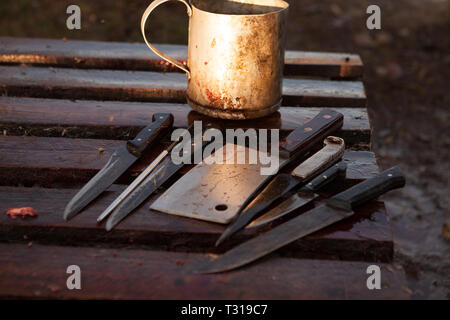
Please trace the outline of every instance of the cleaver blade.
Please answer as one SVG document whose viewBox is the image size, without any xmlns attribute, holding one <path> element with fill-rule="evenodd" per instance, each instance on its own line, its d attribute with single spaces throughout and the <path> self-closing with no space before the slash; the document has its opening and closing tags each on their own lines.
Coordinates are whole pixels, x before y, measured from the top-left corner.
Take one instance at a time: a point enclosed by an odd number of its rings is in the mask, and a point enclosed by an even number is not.
<svg viewBox="0 0 450 320">
<path fill-rule="evenodd" d="M 240 146 L 238 151 L 235 144 L 228 143 L 215 152 L 223 152 L 224 156 L 224 164 L 208 164 L 208 158 L 193 168 L 173 185 L 150 206 L 150 209 L 170 214 L 193 218 L 224 224 L 228 224 L 235 216 L 238 212 L 242 204 L 251 194 L 254 190 L 255 186 L 262 184 L 266 179 L 270 179 L 270 176 L 261 175 L 260 170 L 264 166 L 260 163 L 254 164 L 227 164 L 226 160 L 233 156 L 238 152 L 244 152 L 248 157 L 250 149 L 246 147 Z M 214 157 L 213 153 L 210 157 Z"/>
</svg>

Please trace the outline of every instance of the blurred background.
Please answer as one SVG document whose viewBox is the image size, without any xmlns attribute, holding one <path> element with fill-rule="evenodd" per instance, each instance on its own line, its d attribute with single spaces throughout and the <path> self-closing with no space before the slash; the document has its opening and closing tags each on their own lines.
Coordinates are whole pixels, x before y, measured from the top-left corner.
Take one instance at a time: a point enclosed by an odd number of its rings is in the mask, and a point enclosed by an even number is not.
<svg viewBox="0 0 450 320">
<path fill-rule="evenodd" d="M 348 0 L 344 1 L 330 0 L 290 0 L 287 49 L 313 51 L 347 52 L 360 54 L 365 66 L 364 81 L 368 99 L 369 114 L 373 130 L 372 147 L 377 156 L 380 166 L 384 168 L 399 164 L 407 177 L 407 185 L 403 190 L 390 193 L 385 199 L 391 212 L 391 219 L 396 245 L 396 263 L 405 270 L 415 297 L 450 298 L 450 189 L 449 185 L 450 169 L 450 88 L 447 82 L 450 71 L 450 0 L 406 0 L 384 1 Z M 108 41 L 143 42 L 139 29 L 140 17 L 151 0 L 94 0 L 1 0 L 0 5 L 0 36 L 80 39 Z M 187 18 L 184 4 L 174 2 L 161 6 L 151 18 L 151 40 L 156 43 L 187 44 Z M 69 31 L 66 27 L 66 7 L 71 4 L 79 5 L 82 12 L 82 30 Z M 382 29 L 370 31 L 366 27 L 366 8 L 372 4 L 380 5 Z"/>
</svg>

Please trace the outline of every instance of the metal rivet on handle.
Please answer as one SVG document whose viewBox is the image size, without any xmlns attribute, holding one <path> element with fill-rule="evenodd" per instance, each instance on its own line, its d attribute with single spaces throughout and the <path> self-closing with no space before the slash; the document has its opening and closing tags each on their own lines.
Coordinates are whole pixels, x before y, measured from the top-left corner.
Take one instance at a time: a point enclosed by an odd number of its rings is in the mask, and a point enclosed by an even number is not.
<svg viewBox="0 0 450 320">
<path fill-rule="evenodd" d="M 392 174 L 388 174 L 388 177 L 392 177 Z"/>
<path fill-rule="evenodd" d="M 327 114 L 326 114 L 322 117 L 326 119 L 332 118 L 331 117 L 331 115 Z"/>
<path fill-rule="evenodd" d="M 307 127 L 303 130 L 306 132 L 312 131 L 312 128 L 311 127 Z"/>
</svg>

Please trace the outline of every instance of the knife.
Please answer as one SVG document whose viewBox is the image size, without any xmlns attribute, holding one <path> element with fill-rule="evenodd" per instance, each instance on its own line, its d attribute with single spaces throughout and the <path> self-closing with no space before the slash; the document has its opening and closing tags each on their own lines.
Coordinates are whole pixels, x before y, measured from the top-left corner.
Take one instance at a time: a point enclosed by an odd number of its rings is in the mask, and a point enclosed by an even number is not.
<svg viewBox="0 0 450 320">
<path fill-rule="evenodd" d="M 284 196 L 297 186 L 305 182 L 314 176 L 339 160 L 343 155 L 345 148 L 345 144 L 343 139 L 329 135 L 324 141 L 325 147 L 304 161 L 289 174 L 279 174 L 253 199 L 237 218 L 222 234 L 215 244 L 217 246 L 232 235 L 246 226 L 255 218 Z"/>
<path fill-rule="evenodd" d="M 109 231 L 113 228 L 144 201 L 157 189 L 180 169 L 184 166 L 185 163 L 175 164 L 169 156 L 165 156 L 163 159 L 141 183 L 116 207 L 109 218 L 106 223 L 106 230 Z M 199 144 L 195 144 L 195 139 L 191 139 L 191 156 L 202 150 L 210 141 L 204 141 Z M 182 142 L 175 141 L 166 151 L 168 154 L 172 148 Z M 213 127 L 213 124 L 206 124 L 205 131 Z M 187 129 L 192 135 L 193 126 L 191 126 Z"/>
<path fill-rule="evenodd" d="M 178 143 L 181 138 L 173 142 L 167 149 L 162 152 L 154 159 L 150 165 L 146 167 L 132 183 L 112 202 L 100 215 L 97 219 L 97 222 L 101 222 L 105 218 L 113 211 L 118 207 L 120 203 L 130 195 L 136 188 L 154 169 L 171 151 Z"/>
<path fill-rule="evenodd" d="M 305 185 L 298 191 L 275 207 L 251 222 L 250 224 L 246 226 L 246 229 L 258 228 L 283 217 L 307 205 L 319 196 L 316 192 L 320 189 L 334 180 L 339 176 L 345 175 L 347 166 L 345 162 L 341 161 L 328 169 L 316 177 L 310 182 Z"/>
<path fill-rule="evenodd" d="M 364 181 L 338 194 L 327 200 L 325 204 L 319 206 L 284 223 L 232 249 L 215 259 L 199 266 L 195 271 L 197 273 L 216 273 L 231 270 L 242 266 L 258 259 L 296 240 L 353 215 L 354 208 L 380 196 L 390 190 L 403 187 L 405 184 L 405 180 L 399 168 L 393 167 L 372 178 Z"/>
<path fill-rule="evenodd" d="M 264 187 L 272 179 L 272 175 L 261 175 L 262 164 L 239 164 L 233 163 L 221 164 L 217 163 L 209 164 L 204 161 L 193 168 L 169 188 L 165 193 L 152 203 L 151 209 L 171 214 L 225 224 L 229 224 Z M 279 164 L 280 168 L 305 156 L 328 136 L 341 128 L 343 121 L 343 115 L 333 110 L 324 109 L 312 119 L 298 127 L 279 143 Z M 226 151 L 226 157 L 233 157 L 233 154 L 227 152 L 237 146 L 233 143 L 227 143 L 222 149 L 216 150 L 216 153 Z M 244 147 L 244 154 L 249 154 L 250 148 Z"/>
<path fill-rule="evenodd" d="M 128 141 L 117 149 L 111 156 L 107 163 L 70 201 L 67 205 L 62 216 L 65 220 L 69 220 L 77 214 L 88 204 L 98 196 L 105 190 L 133 164 L 136 160 L 140 158 L 143 152 L 150 144 L 154 143 L 157 137 L 169 131 L 173 124 L 173 115 L 169 113 L 158 113 L 153 115 L 151 124 L 142 129 L 134 139 Z"/>
</svg>

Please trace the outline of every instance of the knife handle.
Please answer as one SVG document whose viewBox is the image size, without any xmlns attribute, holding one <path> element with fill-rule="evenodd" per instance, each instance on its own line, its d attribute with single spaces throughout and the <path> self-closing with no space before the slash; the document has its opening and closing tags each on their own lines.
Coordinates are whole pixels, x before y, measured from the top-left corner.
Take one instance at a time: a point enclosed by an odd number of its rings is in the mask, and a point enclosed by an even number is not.
<svg viewBox="0 0 450 320">
<path fill-rule="evenodd" d="M 325 109 L 308 122 L 302 125 L 289 134 L 285 139 L 280 142 L 280 154 L 289 158 L 299 151 L 315 144 L 340 129 L 343 124 L 343 115 L 340 113 L 330 109 Z"/>
<path fill-rule="evenodd" d="M 398 167 L 393 167 L 372 178 L 366 180 L 350 188 L 327 200 L 327 204 L 339 208 L 347 210 L 351 210 L 355 207 L 368 201 L 374 199 L 390 190 L 403 187 L 405 184 L 405 179 L 401 171 Z"/>
<path fill-rule="evenodd" d="M 312 192 L 316 192 L 327 184 L 332 181 L 337 177 L 341 175 L 345 175 L 345 173 L 347 168 L 347 164 L 342 161 L 336 164 L 335 164 L 331 167 L 322 173 L 307 184 L 304 186 L 304 190 L 305 189 Z"/>
<path fill-rule="evenodd" d="M 146 149 L 148 145 L 152 143 L 159 135 L 172 127 L 174 119 L 173 115 L 170 113 L 155 113 L 152 118 L 152 123 L 141 130 L 135 138 L 127 141 L 127 147 L 128 151 L 137 157 L 140 157 L 142 152 Z"/>
<path fill-rule="evenodd" d="M 306 181 L 315 176 L 320 172 L 329 167 L 338 161 L 342 157 L 345 150 L 345 141 L 341 138 L 332 136 L 328 136 L 324 141 L 324 147 L 320 150 L 304 161 L 292 171 L 292 175 L 298 178 L 302 181 Z"/>
</svg>

